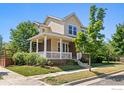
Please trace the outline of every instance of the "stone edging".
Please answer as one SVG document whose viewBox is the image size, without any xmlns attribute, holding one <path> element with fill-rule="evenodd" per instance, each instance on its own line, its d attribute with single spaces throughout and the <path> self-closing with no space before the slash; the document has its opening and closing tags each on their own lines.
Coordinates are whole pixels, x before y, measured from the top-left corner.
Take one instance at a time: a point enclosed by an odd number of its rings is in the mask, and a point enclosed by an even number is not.
<svg viewBox="0 0 124 93">
<path fill-rule="evenodd" d="M 94 80 L 95 79 L 104 77 L 114 74 L 121 72 L 123 72 L 124 70 L 119 70 L 121 71 L 116 71 L 108 74 L 98 75 L 100 76 L 95 76 L 84 79 L 73 81 L 68 83 L 62 84 L 65 85 L 74 85 L 85 82 L 90 80 Z"/>
</svg>

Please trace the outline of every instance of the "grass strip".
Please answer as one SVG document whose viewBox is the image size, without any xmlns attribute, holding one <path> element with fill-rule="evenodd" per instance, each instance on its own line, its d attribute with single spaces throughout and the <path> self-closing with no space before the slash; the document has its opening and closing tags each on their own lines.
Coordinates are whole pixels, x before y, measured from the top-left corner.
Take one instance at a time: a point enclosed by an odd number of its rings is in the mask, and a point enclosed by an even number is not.
<svg viewBox="0 0 124 93">
<path fill-rule="evenodd" d="M 103 67 L 100 67 L 96 69 L 92 70 L 92 72 L 88 71 L 82 71 L 74 73 L 62 75 L 57 76 L 53 77 L 47 77 L 43 79 L 41 79 L 42 81 L 51 85 L 58 85 L 70 82 L 77 80 L 84 79 L 95 76 L 103 75 L 111 73 L 121 71 L 119 70 L 124 70 L 124 64 L 123 63 L 119 63 L 119 64 L 112 65 Z"/>
</svg>

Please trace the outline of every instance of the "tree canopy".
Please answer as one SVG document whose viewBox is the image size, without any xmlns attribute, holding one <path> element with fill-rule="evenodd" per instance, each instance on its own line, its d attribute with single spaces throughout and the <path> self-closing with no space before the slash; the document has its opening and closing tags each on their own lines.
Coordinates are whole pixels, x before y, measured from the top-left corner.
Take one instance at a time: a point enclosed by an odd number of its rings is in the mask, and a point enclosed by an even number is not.
<svg viewBox="0 0 124 93">
<path fill-rule="evenodd" d="M 10 39 L 11 37 L 11 47 L 12 47 L 17 51 L 21 51 L 28 52 L 29 50 L 29 43 L 28 39 L 35 35 L 39 33 L 39 32 L 35 26 L 31 21 L 24 21 L 26 22 L 22 22 L 18 25 L 17 26 L 16 28 L 12 29 L 11 30 L 11 34 L 10 32 L 11 36 Z"/>
<path fill-rule="evenodd" d="M 111 43 L 115 49 L 115 52 L 119 55 L 124 55 L 124 23 L 122 24 L 120 24 L 116 25 L 116 32 L 112 37 Z"/>
<path fill-rule="evenodd" d="M 86 30 L 86 32 L 79 31 L 76 38 L 74 40 L 76 47 L 77 50 L 83 53 L 90 53 L 92 57 L 93 55 L 94 57 L 95 58 L 99 51 L 101 47 L 102 45 L 103 47 L 104 36 L 100 31 L 104 29 L 103 22 L 104 24 L 104 19 L 106 12 L 105 14 L 106 9 L 102 8 L 98 8 L 94 5 L 90 7 L 90 12 L 89 21 L 90 21 L 88 26 Z"/>
</svg>

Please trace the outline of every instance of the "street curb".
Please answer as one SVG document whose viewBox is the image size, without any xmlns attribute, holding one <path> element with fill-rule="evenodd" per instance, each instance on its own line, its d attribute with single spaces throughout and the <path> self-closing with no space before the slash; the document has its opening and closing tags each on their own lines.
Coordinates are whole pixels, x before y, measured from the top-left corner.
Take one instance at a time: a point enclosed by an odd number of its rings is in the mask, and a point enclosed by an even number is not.
<svg viewBox="0 0 124 93">
<path fill-rule="evenodd" d="M 113 72 L 108 74 L 98 75 L 100 76 L 95 76 L 88 78 L 74 81 L 64 84 L 62 85 L 74 85 L 85 82 L 91 80 L 98 79 L 96 78 L 101 78 L 114 74 L 119 73 L 124 71 L 124 70 L 120 70 L 120 71 Z"/>
</svg>

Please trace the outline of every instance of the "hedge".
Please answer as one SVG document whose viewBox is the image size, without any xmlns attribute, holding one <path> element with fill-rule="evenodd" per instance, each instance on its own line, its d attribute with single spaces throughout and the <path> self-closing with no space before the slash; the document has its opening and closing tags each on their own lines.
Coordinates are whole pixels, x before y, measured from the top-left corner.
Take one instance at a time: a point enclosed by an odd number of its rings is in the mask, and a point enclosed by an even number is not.
<svg viewBox="0 0 124 93">
<path fill-rule="evenodd" d="M 38 65 L 43 66 L 47 63 L 47 59 L 44 57 L 36 53 L 26 53 L 22 52 L 18 52 L 14 54 L 12 58 L 12 59 L 15 63 L 17 65 Z"/>
</svg>

